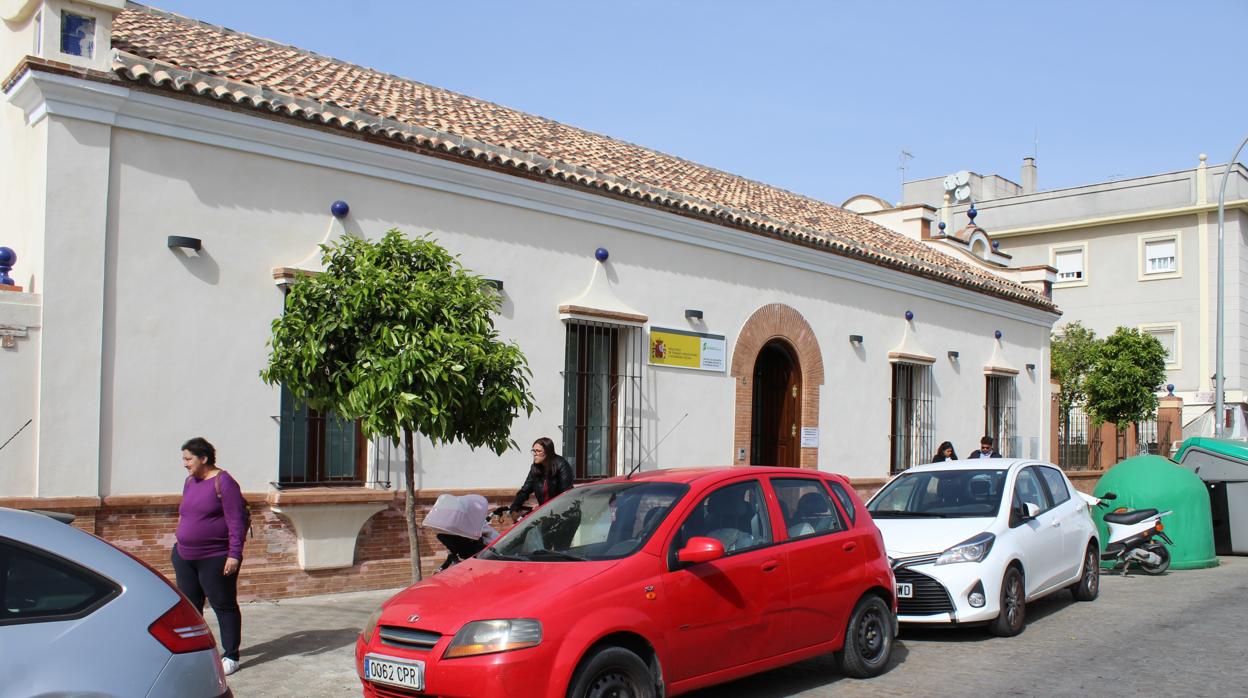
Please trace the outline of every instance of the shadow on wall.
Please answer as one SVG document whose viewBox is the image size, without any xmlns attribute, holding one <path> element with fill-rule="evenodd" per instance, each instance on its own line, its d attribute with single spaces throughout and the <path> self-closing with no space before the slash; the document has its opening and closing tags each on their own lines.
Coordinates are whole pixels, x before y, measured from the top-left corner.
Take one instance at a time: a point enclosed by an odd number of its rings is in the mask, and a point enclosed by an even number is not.
<svg viewBox="0 0 1248 698">
<path fill-rule="evenodd" d="M 204 248 L 194 251 L 181 248 L 171 248 L 170 252 L 181 262 L 183 266 L 197 278 L 210 285 L 217 285 L 220 277 L 220 266 L 208 250 Z"/>
</svg>

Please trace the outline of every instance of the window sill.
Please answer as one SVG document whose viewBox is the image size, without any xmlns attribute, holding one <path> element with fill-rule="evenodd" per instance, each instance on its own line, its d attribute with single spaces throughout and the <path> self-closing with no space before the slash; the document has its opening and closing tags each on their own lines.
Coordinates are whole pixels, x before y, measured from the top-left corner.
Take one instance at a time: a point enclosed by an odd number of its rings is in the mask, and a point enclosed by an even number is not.
<svg viewBox="0 0 1248 698">
<path fill-rule="evenodd" d="M 267 496 L 267 502 L 274 507 L 279 507 L 330 504 L 360 504 L 389 503 L 395 499 L 395 492 L 391 490 L 383 490 L 360 486 L 339 487 L 315 486 L 302 486 L 295 488 L 271 490 Z"/>
<path fill-rule="evenodd" d="M 374 515 L 389 508 L 395 499 L 395 492 L 362 487 L 316 487 L 293 490 L 275 490 L 269 492 L 267 499 L 272 511 L 288 521 L 296 534 L 299 566 L 305 570 L 337 569 L 353 566 L 357 538 L 361 529 Z"/>
</svg>

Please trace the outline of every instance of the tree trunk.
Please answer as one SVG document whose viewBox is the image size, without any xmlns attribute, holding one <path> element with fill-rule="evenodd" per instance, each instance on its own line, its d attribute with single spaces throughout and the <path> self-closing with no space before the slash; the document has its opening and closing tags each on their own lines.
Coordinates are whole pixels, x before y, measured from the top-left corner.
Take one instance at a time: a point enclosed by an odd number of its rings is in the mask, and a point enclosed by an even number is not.
<svg viewBox="0 0 1248 698">
<path fill-rule="evenodd" d="M 412 583 L 422 580 L 420 547 L 416 524 L 414 472 L 414 458 L 413 435 L 411 429 L 404 429 L 405 451 L 405 479 L 406 489 L 405 514 L 412 570 Z"/>
</svg>

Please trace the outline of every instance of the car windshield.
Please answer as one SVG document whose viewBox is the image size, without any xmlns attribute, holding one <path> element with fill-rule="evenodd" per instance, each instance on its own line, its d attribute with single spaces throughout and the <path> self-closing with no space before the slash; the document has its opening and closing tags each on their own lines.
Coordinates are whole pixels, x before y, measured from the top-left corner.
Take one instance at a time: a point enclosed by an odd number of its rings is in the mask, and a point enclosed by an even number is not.
<svg viewBox="0 0 1248 698">
<path fill-rule="evenodd" d="M 867 508 L 874 518 L 916 518 L 995 517 L 998 512 L 1007 471 L 998 469 L 956 470 L 909 472 L 902 474 L 887 485 L 868 503 Z"/>
<path fill-rule="evenodd" d="M 617 482 L 576 488 L 562 495 L 521 522 L 480 555 L 484 559 L 568 562 L 615 559 L 631 555 L 645 543 L 688 489 L 685 484 L 649 482 Z"/>
</svg>

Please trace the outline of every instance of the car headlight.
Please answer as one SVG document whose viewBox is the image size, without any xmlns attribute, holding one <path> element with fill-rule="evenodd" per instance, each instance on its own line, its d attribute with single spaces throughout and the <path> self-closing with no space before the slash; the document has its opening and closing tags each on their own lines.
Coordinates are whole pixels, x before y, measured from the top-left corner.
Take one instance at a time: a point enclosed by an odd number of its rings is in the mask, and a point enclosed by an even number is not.
<svg viewBox="0 0 1248 698">
<path fill-rule="evenodd" d="M 379 607 L 368 619 L 363 627 L 361 635 L 363 639 L 366 643 L 371 641 L 375 630 L 384 609 Z"/>
<path fill-rule="evenodd" d="M 986 558 L 995 540 L 995 535 L 985 532 L 975 536 L 944 551 L 934 563 L 940 565 L 970 562 L 979 562 Z"/>
<path fill-rule="evenodd" d="M 542 630 L 540 621 L 529 619 L 511 619 L 507 620 L 490 620 L 470 622 L 460 629 L 451 642 L 445 654 L 445 658 L 454 658 L 509 651 L 537 646 L 542 641 Z"/>
</svg>

